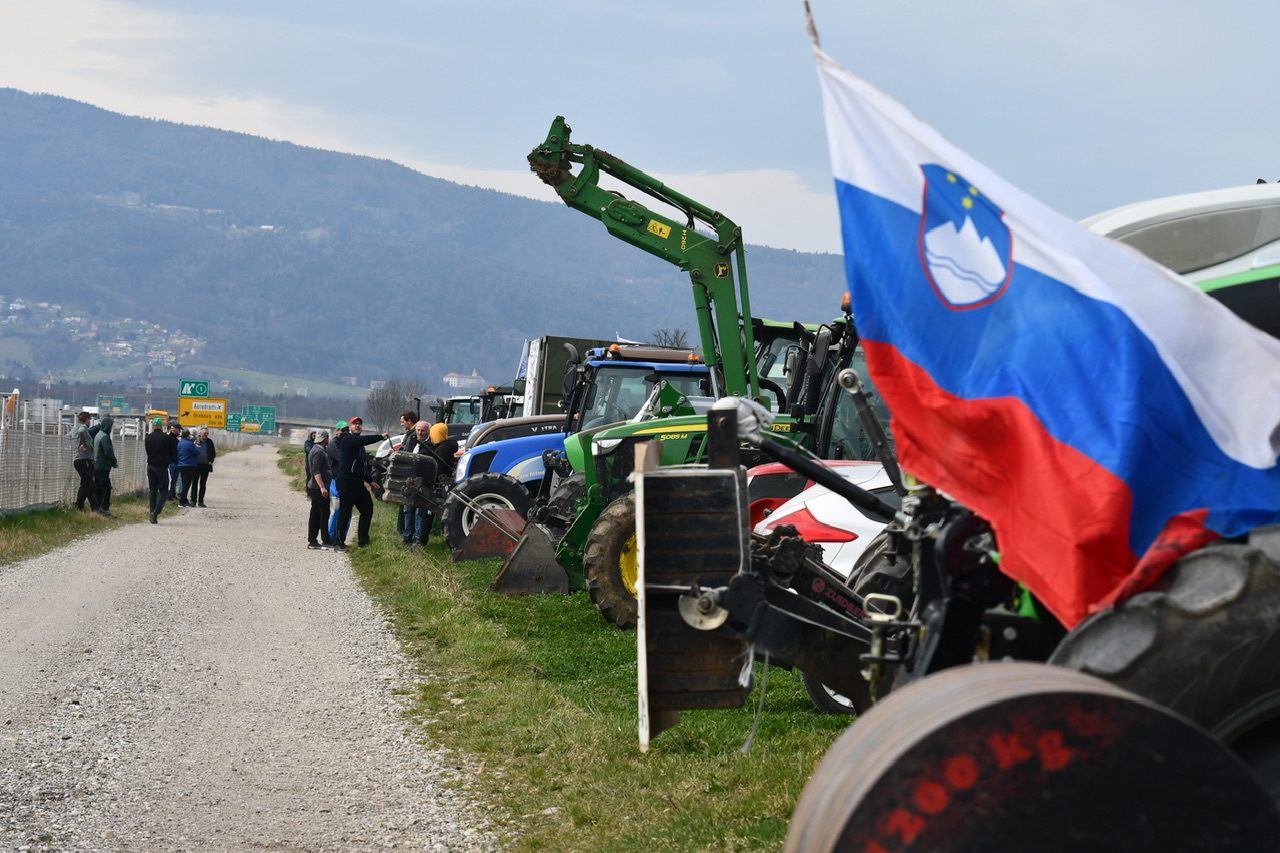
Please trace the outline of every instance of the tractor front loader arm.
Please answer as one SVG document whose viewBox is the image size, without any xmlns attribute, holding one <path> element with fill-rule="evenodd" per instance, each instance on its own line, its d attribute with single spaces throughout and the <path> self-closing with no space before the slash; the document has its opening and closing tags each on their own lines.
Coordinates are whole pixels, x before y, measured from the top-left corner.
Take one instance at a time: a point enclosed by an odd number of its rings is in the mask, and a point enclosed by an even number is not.
<svg viewBox="0 0 1280 853">
<path fill-rule="evenodd" d="M 714 374 L 723 376 L 724 394 L 760 398 L 741 228 L 724 215 L 668 187 L 660 181 L 600 149 L 570 142 L 571 129 L 562 117 L 556 117 L 545 141 L 527 156 L 532 170 L 569 206 L 600 220 L 611 234 L 679 267 L 690 275 L 704 358 Z M 599 185 L 603 173 L 684 214 L 686 221 L 680 222 Z M 696 230 L 700 222 L 706 230 Z"/>
</svg>

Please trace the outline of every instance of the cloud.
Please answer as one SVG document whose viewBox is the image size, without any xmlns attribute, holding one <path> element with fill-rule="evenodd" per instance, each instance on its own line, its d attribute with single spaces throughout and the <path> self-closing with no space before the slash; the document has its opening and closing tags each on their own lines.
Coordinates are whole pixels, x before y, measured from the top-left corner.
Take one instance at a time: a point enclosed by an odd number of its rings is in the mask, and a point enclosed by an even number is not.
<svg viewBox="0 0 1280 853">
<path fill-rule="evenodd" d="M 701 172 L 692 174 L 654 173 L 653 177 L 680 193 L 720 212 L 739 225 L 748 244 L 815 252 L 837 253 L 841 252 L 838 214 L 833 192 L 821 192 L 805 185 L 798 174 L 789 171 L 765 169 L 716 174 Z M 462 184 L 487 188 L 544 201 L 556 201 L 556 195 L 529 171 L 477 169 L 459 165 L 424 162 L 388 153 L 387 157 L 425 174 Z M 649 197 L 615 184 L 610 186 L 649 206 L 656 205 Z M 653 207 L 658 212 L 680 218 L 679 214 Z"/>
</svg>

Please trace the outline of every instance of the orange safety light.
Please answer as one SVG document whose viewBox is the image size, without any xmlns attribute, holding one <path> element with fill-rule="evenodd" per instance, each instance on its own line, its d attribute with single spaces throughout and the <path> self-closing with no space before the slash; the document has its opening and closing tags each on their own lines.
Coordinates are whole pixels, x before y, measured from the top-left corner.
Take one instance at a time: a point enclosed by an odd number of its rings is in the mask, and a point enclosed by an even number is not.
<svg viewBox="0 0 1280 853">
<path fill-rule="evenodd" d="M 841 309 L 843 313 L 851 313 L 851 295 L 849 291 L 845 291 L 841 301 Z"/>
</svg>

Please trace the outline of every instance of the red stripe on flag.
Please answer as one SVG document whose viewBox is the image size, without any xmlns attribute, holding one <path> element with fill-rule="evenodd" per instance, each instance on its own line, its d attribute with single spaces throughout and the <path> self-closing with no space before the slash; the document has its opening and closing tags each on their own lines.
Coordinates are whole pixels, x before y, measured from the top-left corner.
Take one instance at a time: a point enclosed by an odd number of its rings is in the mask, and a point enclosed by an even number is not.
<svg viewBox="0 0 1280 853">
<path fill-rule="evenodd" d="M 1208 509 L 1200 509 L 1180 514 L 1170 519 L 1127 578 L 1108 595 L 1090 606 L 1090 613 L 1112 607 L 1148 588 L 1174 563 L 1183 556 L 1219 538 L 1219 534 L 1206 528 L 1204 523 L 1208 515 Z"/>
<path fill-rule="evenodd" d="M 1091 605 L 1107 598 L 1132 572 L 1138 560 L 1127 542 L 1132 496 L 1127 484 L 1086 456 L 1051 437 L 1025 403 L 1013 397 L 964 400 L 940 389 L 926 372 L 886 343 L 862 340 L 874 380 L 891 412 L 894 437 L 901 465 L 915 477 L 944 492 L 989 521 L 996 532 L 1002 571 L 1026 585 L 1066 627 L 1072 627 L 1087 614 Z"/>
</svg>

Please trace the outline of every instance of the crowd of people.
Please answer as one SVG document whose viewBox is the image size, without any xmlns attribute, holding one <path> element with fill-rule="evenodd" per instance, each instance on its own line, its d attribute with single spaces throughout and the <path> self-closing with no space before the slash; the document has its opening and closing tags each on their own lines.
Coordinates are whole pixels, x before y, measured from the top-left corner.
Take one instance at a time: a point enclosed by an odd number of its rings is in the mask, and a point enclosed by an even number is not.
<svg viewBox="0 0 1280 853">
<path fill-rule="evenodd" d="M 178 500 L 181 507 L 204 507 L 207 482 L 216 457 L 216 446 L 205 426 L 194 432 L 157 416 L 144 442 L 147 470 L 150 522 L 156 525 L 167 501 Z M 78 510 L 89 510 L 111 518 L 111 471 L 119 466 L 112 438 L 114 419 L 108 415 L 92 426 L 90 412 L 80 412 L 71 434 L 71 440 L 74 445 L 73 466 L 80 480 L 75 503 Z"/>
<path fill-rule="evenodd" d="M 399 416 L 403 434 L 397 443 L 390 434 L 364 434 L 363 418 L 358 416 L 335 423 L 332 435 L 325 428 L 314 431 L 304 443 L 306 487 L 309 500 L 307 531 L 307 548 L 312 550 L 329 549 L 340 552 L 348 550 L 348 534 L 353 515 L 357 515 L 355 547 L 369 546 L 374 496 L 384 488 L 374 474 L 366 447 L 388 440 L 400 452 L 428 454 L 435 459 L 438 471 L 451 478 L 454 468 L 458 442 L 448 439 L 446 424 L 419 420 L 416 412 L 408 409 Z M 411 548 L 426 545 L 435 519 L 428 506 L 420 502 L 401 506 L 397 515 L 397 531 L 404 545 Z"/>
<path fill-rule="evenodd" d="M 451 479 L 456 462 L 457 442 L 448 438 L 447 424 L 420 420 L 416 412 L 408 409 L 399 416 L 403 433 L 396 441 L 391 434 L 365 434 L 362 416 L 336 422 L 332 432 L 323 428 L 313 431 L 304 444 L 306 487 L 309 503 L 307 549 L 348 550 L 347 540 L 352 518 L 356 516 L 356 547 L 366 547 L 370 542 L 374 495 L 383 490 L 370 463 L 367 447 L 387 440 L 399 452 L 431 456 L 441 477 Z M 180 508 L 205 507 L 206 486 L 218 451 L 207 427 L 194 431 L 156 416 L 144 441 L 150 523 L 157 524 L 167 502 L 177 501 Z M 113 419 L 109 414 L 91 427 L 92 414 L 81 411 L 70 436 L 75 447 L 72 464 L 80 479 L 75 504 L 78 510 L 88 510 L 111 517 L 111 471 L 119 466 L 112 439 Z M 403 545 L 412 549 L 427 545 L 436 518 L 425 501 L 399 505 L 397 531 Z"/>
</svg>

